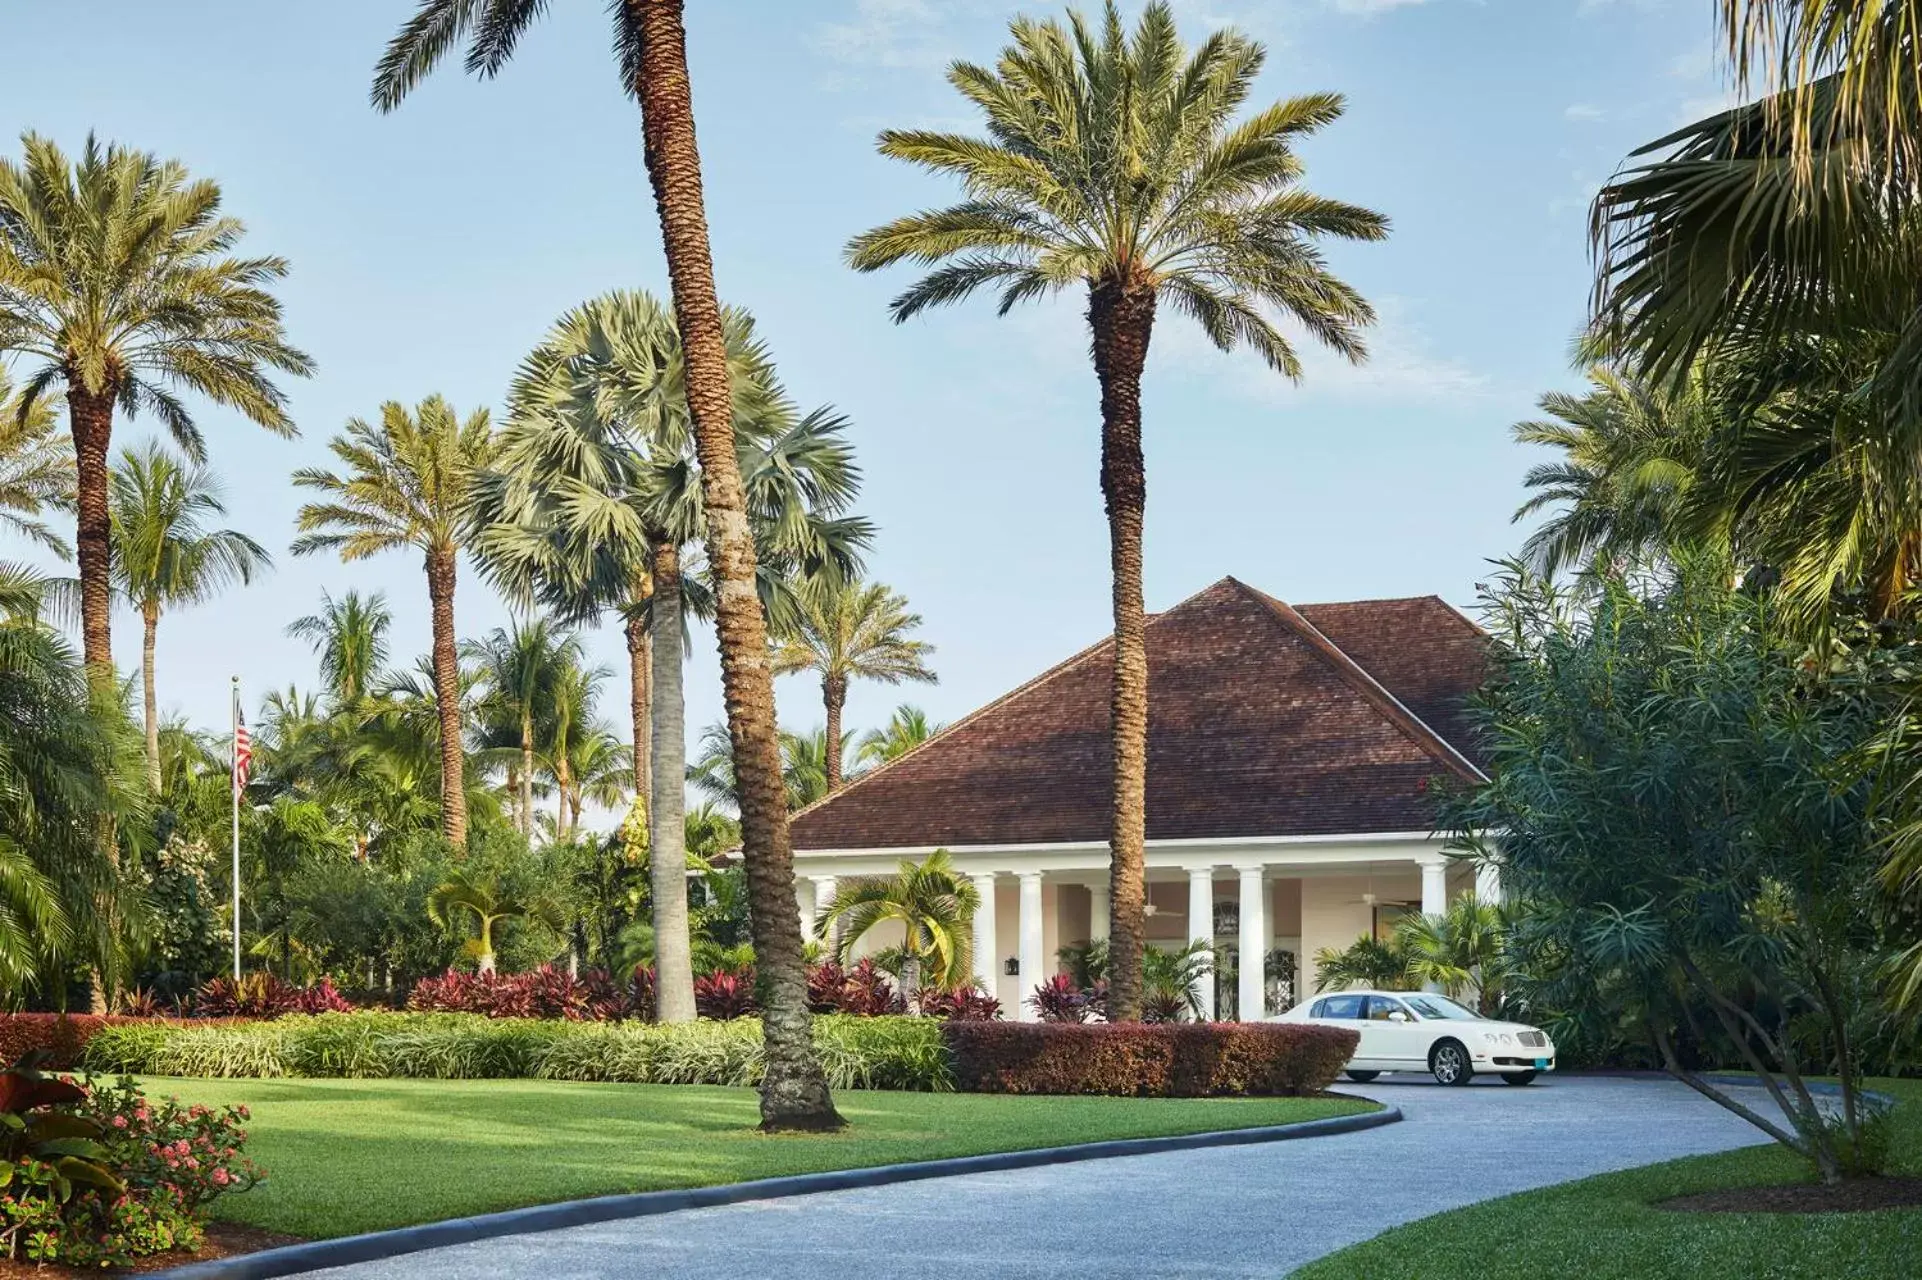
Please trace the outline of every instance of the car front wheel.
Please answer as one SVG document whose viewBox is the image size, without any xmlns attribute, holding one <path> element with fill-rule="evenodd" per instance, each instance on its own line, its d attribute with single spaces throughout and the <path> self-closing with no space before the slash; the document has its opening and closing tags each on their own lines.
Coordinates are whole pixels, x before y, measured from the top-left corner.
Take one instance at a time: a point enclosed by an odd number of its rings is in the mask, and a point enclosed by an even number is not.
<svg viewBox="0 0 1922 1280">
<path fill-rule="evenodd" d="M 1347 1070 L 1345 1074 L 1349 1080 L 1359 1083 L 1368 1083 L 1376 1079 L 1381 1073 L 1376 1070 Z"/>
<path fill-rule="evenodd" d="M 1525 1086 L 1531 1084 L 1537 1078 L 1538 1072 L 1534 1070 L 1527 1070 L 1517 1072 L 1503 1073 L 1502 1078 L 1505 1084 L 1515 1086 Z"/>
<path fill-rule="evenodd" d="M 1430 1057 L 1430 1069 L 1438 1083 L 1448 1086 L 1466 1085 L 1472 1079 L 1473 1071 L 1468 1052 L 1457 1040 L 1442 1040 L 1432 1049 Z"/>
</svg>

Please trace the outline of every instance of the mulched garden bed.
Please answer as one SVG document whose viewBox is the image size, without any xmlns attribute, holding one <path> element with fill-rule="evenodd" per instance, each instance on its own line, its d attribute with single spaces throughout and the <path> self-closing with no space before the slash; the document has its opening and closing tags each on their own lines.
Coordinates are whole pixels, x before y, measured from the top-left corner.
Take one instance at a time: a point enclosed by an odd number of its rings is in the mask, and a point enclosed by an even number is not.
<svg viewBox="0 0 1922 1280">
<path fill-rule="evenodd" d="M 174 1252 L 152 1257 L 131 1268 L 108 1270 L 74 1268 L 52 1264 L 44 1265 L 0 1257 L 0 1280 L 66 1280 L 70 1277 L 125 1275 L 160 1271 L 197 1262 L 259 1251 L 284 1245 L 304 1243 L 301 1237 L 231 1223 L 215 1222 L 208 1225 L 205 1245 L 195 1253 Z"/>
<path fill-rule="evenodd" d="M 1922 1207 L 1922 1178 L 1902 1177 L 1868 1177 L 1831 1185 L 1813 1183 L 1733 1188 L 1689 1195 L 1658 1202 L 1654 1207 L 1670 1211 L 1712 1213 L 1844 1213 Z"/>
</svg>

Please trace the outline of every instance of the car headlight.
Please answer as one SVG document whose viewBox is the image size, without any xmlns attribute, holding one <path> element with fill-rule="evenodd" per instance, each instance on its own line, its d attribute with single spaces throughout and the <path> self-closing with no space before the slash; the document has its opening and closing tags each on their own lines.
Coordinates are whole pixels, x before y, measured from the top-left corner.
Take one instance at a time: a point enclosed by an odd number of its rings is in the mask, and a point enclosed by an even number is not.
<svg viewBox="0 0 1922 1280">
<path fill-rule="evenodd" d="M 1513 1043 L 1513 1038 L 1510 1033 L 1502 1032 L 1484 1032 L 1484 1039 L 1490 1043 Z"/>
</svg>

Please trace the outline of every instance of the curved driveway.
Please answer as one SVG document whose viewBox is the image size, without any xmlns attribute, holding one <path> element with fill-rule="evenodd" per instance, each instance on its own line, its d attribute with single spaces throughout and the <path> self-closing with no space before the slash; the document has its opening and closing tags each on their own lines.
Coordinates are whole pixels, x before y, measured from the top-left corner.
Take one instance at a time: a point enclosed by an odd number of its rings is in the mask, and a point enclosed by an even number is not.
<svg viewBox="0 0 1922 1280">
<path fill-rule="evenodd" d="M 505 1276 L 568 1280 L 624 1275 L 664 1280 L 717 1276 L 882 1280 L 913 1274 L 989 1277 L 1272 1277 L 1394 1225 L 1478 1200 L 1625 1167 L 1750 1145 L 1763 1135 L 1680 1085 L 1660 1078 L 1550 1077 L 1521 1090 L 1485 1077 L 1462 1089 L 1387 1077 L 1368 1086 L 1341 1086 L 1402 1108 L 1406 1122 L 1349 1135 L 1271 1144 L 1195 1150 L 958 1177 L 697 1210 L 468 1244 L 311 1274 L 331 1280 L 475 1280 Z"/>
</svg>

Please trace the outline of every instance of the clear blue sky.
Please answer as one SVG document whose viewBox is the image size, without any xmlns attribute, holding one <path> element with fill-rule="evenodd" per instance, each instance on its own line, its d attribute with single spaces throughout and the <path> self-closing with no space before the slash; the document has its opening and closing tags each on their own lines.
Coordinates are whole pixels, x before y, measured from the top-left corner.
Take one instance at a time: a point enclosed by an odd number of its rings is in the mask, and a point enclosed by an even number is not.
<svg viewBox="0 0 1922 1280">
<path fill-rule="evenodd" d="M 1187 0 L 1177 6 L 1189 40 L 1230 21 L 1268 42 L 1263 98 L 1329 88 L 1349 95 L 1350 113 L 1304 150 L 1312 187 L 1392 216 L 1387 244 L 1334 247 L 1333 264 L 1381 310 L 1373 363 L 1355 371 L 1313 358 L 1303 386 L 1289 386 L 1248 355 L 1223 359 L 1172 316 L 1157 331 L 1146 384 L 1148 607 L 1161 609 L 1229 573 L 1296 603 L 1430 592 L 1468 604 L 1488 559 L 1511 552 L 1525 456 L 1507 434 L 1545 388 L 1574 385 L 1566 350 L 1587 302 L 1586 200 L 1632 147 L 1719 103 L 1709 0 Z M 282 442 L 215 408 L 200 414 L 238 526 L 276 550 L 278 567 L 265 582 L 164 622 L 159 653 L 163 707 L 224 725 L 227 675 L 241 675 L 253 707 L 267 687 L 315 682 L 312 656 L 282 632 L 327 589 L 385 588 L 396 611 L 397 658 L 425 650 L 428 614 L 419 563 L 401 554 L 352 567 L 284 554 L 298 500 L 287 473 L 326 460 L 325 441 L 348 417 L 441 391 L 462 408 L 499 405 L 514 365 L 564 309 L 616 285 L 666 290 L 656 225 L 641 166 L 638 114 L 615 83 L 602 0 L 556 0 L 497 83 L 476 83 L 450 64 L 389 118 L 366 106 L 370 66 L 412 0 L 6 2 L 0 123 L 78 147 L 87 131 L 177 158 L 223 185 L 229 210 L 248 222 L 247 251 L 285 254 L 294 270 L 284 289 L 291 338 L 317 358 L 318 376 L 289 386 L 301 438 Z M 952 199 L 952 187 L 875 155 L 872 136 L 884 125 L 973 126 L 941 72 L 950 58 L 993 59 L 1012 12 L 1057 12 L 1055 4 L 941 0 L 691 0 L 690 54 L 721 294 L 753 310 L 796 397 L 847 412 L 867 480 L 861 507 L 881 529 L 871 568 L 922 612 L 943 682 L 933 689 L 855 689 L 849 724 L 876 723 L 903 696 L 950 720 L 1100 636 L 1109 624 L 1106 538 L 1097 485 L 1098 409 L 1078 300 L 997 319 L 983 302 L 894 327 L 884 305 L 908 275 L 856 276 L 839 263 L 847 236 L 906 210 Z M 691 729 L 721 715 L 711 636 L 700 635 L 688 675 Z M 456 605 L 464 635 L 504 622 L 505 612 L 470 573 Z M 791 678 L 778 690 L 784 723 L 809 728 L 821 719 L 814 685 Z M 123 667 L 138 656 L 131 618 L 115 634 Z M 595 635 L 595 652 L 618 664 L 617 633 Z M 154 429 L 145 421 L 119 427 L 123 444 Z"/>
</svg>

